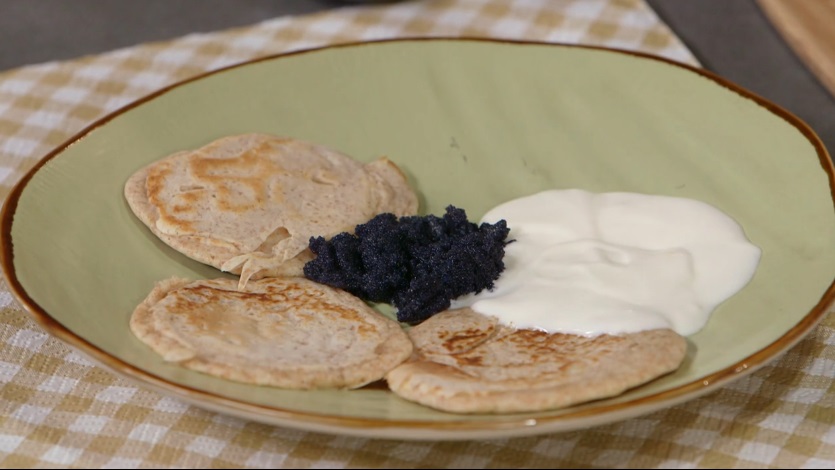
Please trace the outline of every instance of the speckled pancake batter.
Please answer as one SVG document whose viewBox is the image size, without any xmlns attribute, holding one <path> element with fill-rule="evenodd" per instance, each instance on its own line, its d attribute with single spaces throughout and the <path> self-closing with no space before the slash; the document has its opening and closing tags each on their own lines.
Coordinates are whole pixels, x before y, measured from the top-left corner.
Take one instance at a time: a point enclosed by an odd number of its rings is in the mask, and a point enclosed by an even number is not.
<svg viewBox="0 0 835 470">
<path fill-rule="evenodd" d="M 513 328 L 500 323 L 494 318 L 464 308 L 439 313 L 409 331 L 415 350 L 411 358 L 388 373 L 386 378 L 392 391 L 406 399 L 444 411 L 464 413 L 499 413 L 539 411 L 564 407 L 588 401 L 614 396 L 677 369 L 686 356 L 686 339 L 670 329 L 658 329 L 620 335 L 600 335 L 591 337 L 569 334 L 554 334 L 539 330 Z"/>
<path fill-rule="evenodd" d="M 406 334 L 398 323 L 380 314 L 352 295 L 302 278 L 270 278 L 250 281 L 243 291 L 237 290 L 234 279 L 222 279 L 191 281 L 173 278 L 159 283 L 135 310 L 129 323 L 133 334 L 166 360 L 200 372 L 240 382 L 294 389 L 355 388 L 380 379 L 389 370 L 409 357 L 413 347 Z"/>
<path fill-rule="evenodd" d="M 399 216 L 416 214 L 418 204 L 416 195 L 397 166 L 384 157 L 365 165 L 346 155 L 319 145 L 294 139 L 252 133 L 221 138 L 198 149 L 179 152 L 157 161 L 139 170 L 130 177 L 125 186 L 125 196 L 133 212 L 154 234 L 171 247 L 194 259 L 240 276 L 240 288 L 250 279 L 281 275 L 302 275 L 303 264 L 313 258 L 307 247 L 311 235 L 328 237 L 347 231 L 381 213 L 389 212 Z"/>
</svg>

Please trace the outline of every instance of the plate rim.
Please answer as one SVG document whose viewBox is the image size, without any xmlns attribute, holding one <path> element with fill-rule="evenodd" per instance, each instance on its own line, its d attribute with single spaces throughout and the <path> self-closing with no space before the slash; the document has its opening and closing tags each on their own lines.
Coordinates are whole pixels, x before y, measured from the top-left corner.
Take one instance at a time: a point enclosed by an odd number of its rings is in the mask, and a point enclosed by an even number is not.
<svg viewBox="0 0 835 470">
<path fill-rule="evenodd" d="M 34 176 L 51 160 L 61 155 L 66 149 L 115 118 L 172 90 L 217 74 L 263 62 L 334 49 L 364 47 L 390 43 L 434 42 L 474 42 L 593 50 L 657 61 L 695 73 L 761 106 L 794 127 L 811 143 L 828 178 L 831 199 L 835 206 L 835 167 L 825 146 L 810 126 L 787 109 L 713 72 L 657 55 L 609 46 L 481 37 L 404 37 L 339 43 L 265 55 L 206 71 L 169 84 L 117 108 L 94 121 L 48 152 L 14 184 L 0 210 L 0 265 L 9 291 L 18 303 L 45 331 L 104 367 L 140 387 L 176 397 L 201 408 L 261 422 L 294 429 L 373 438 L 393 438 L 409 440 L 450 440 L 513 437 L 581 429 L 631 418 L 691 400 L 758 370 L 802 340 L 824 319 L 835 298 L 835 278 L 808 314 L 768 345 L 722 369 L 682 385 L 631 400 L 567 412 L 551 416 L 537 417 L 498 413 L 493 421 L 477 421 L 464 414 L 448 421 L 398 420 L 331 415 L 258 404 L 216 394 L 167 380 L 112 356 L 62 324 L 30 297 L 17 277 L 14 264 L 12 229 L 19 200 Z"/>
</svg>

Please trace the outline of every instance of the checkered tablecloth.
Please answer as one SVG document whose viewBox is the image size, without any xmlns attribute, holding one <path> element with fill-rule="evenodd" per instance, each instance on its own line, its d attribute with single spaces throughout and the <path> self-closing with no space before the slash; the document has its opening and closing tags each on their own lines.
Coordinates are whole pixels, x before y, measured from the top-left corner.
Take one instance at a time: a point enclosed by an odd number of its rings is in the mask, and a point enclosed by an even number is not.
<svg viewBox="0 0 835 470">
<path fill-rule="evenodd" d="M 320 434 L 274 427 L 206 411 L 137 387 L 99 367 L 40 328 L 0 284 L 0 464 L 3 468 L 62 467 L 99 468 L 130 468 L 421 467 L 543 467 L 733 468 L 738 467 L 835 468 L 835 320 L 831 315 L 802 342 L 764 368 L 704 397 L 638 418 L 579 431 L 533 437 L 479 441 L 431 442 L 402 442 Z M 429 0 L 336 9 L 313 15 L 277 18 L 246 27 L 137 46 L 74 60 L 27 66 L 0 74 L 0 197 L 46 153 L 100 117 L 159 88 L 206 71 L 261 56 L 341 42 L 410 36 L 472 36 L 592 44 L 647 52 L 693 65 L 698 62 L 675 35 L 642 0 Z"/>
</svg>

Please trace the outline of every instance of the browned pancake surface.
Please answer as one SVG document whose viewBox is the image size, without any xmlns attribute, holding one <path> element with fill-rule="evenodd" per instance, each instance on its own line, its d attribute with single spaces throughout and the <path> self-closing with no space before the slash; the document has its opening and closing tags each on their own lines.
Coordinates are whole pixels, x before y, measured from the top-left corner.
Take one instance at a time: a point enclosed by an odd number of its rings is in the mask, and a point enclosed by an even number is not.
<svg viewBox="0 0 835 470">
<path fill-rule="evenodd" d="M 411 354 L 412 344 L 398 323 L 383 316 L 352 295 L 302 278 L 268 278 L 249 282 L 243 291 L 238 290 L 236 281 L 228 279 L 192 281 L 172 279 L 159 283 L 133 313 L 130 324 L 133 333 L 167 361 L 176 362 L 188 368 L 223 378 L 247 383 L 297 389 L 334 388 L 355 388 L 377 380 Z"/>
<path fill-rule="evenodd" d="M 406 399 L 445 411 L 466 413 L 539 411 L 564 407 L 587 401 L 614 396 L 674 370 L 683 362 L 686 351 L 686 340 L 671 330 L 654 330 L 622 335 L 603 335 L 591 337 L 512 328 L 499 324 L 495 318 L 484 316 L 467 308 L 440 313 L 408 331 L 416 350 L 411 359 L 386 374 L 391 390 Z"/>
<path fill-rule="evenodd" d="M 241 275 L 241 287 L 250 279 L 284 275 L 301 276 L 303 264 L 313 258 L 307 246 L 311 236 L 330 237 L 344 231 L 348 232 L 382 212 L 390 212 L 399 216 L 416 214 L 418 206 L 417 197 L 400 169 L 385 157 L 365 165 L 344 154 L 320 145 L 295 139 L 253 133 L 224 137 L 195 150 L 183 151 L 154 162 L 133 174 L 125 184 L 125 196 L 134 214 L 157 236 L 171 247 L 194 259 L 226 271 Z"/>
</svg>

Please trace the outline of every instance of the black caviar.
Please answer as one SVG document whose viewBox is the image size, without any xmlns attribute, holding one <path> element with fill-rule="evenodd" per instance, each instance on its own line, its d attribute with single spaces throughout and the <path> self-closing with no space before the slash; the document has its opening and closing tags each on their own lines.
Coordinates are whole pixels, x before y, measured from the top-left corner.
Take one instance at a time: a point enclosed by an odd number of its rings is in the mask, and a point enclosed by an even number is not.
<svg viewBox="0 0 835 470">
<path fill-rule="evenodd" d="M 397 217 L 389 213 L 380 214 L 364 224 L 356 226 L 354 234 L 343 232 L 327 240 L 322 237 L 311 237 L 309 247 L 317 257 L 304 265 L 304 275 L 311 280 L 347 291 L 367 301 L 389 303 L 397 309 L 397 320 L 412 324 L 418 323 L 449 307 L 451 299 L 492 288 L 504 268 L 504 249 L 509 231 L 505 221 L 501 220 L 494 224 L 483 223 L 479 226 L 468 221 L 465 211 L 450 205 L 442 218 L 433 215 Z"/>
</svg>

